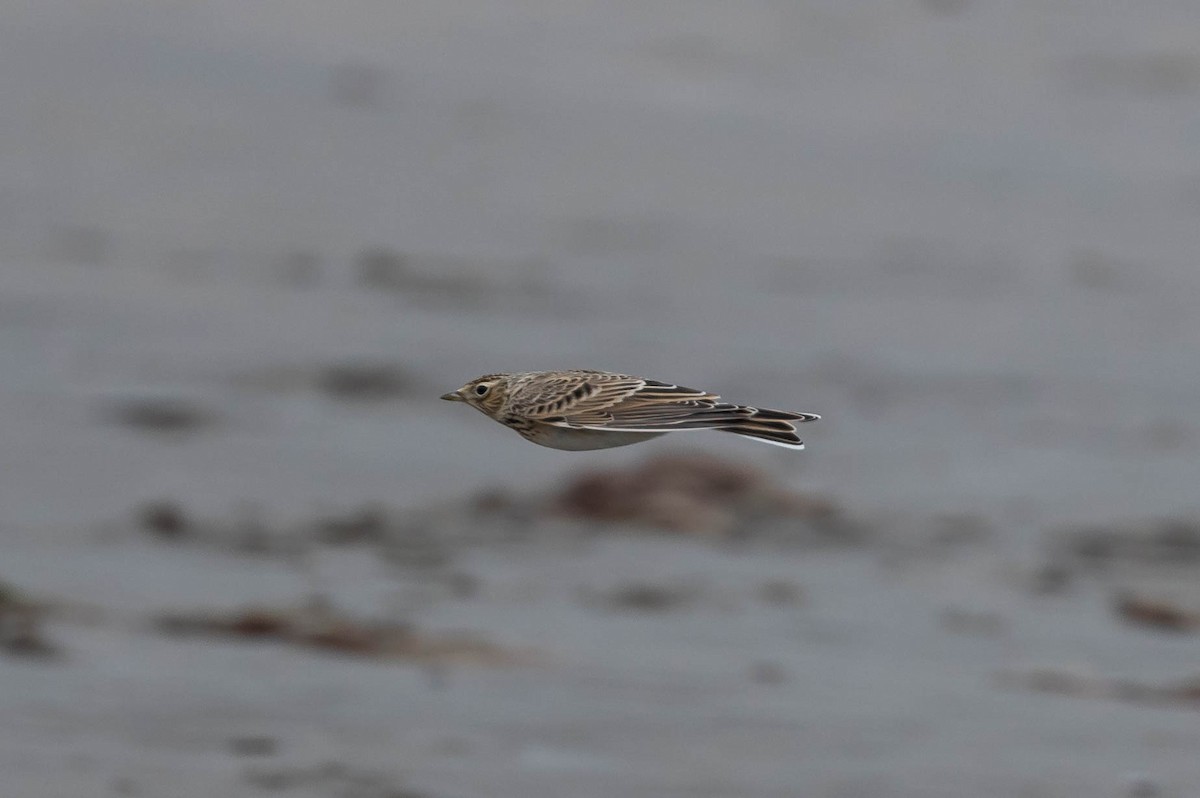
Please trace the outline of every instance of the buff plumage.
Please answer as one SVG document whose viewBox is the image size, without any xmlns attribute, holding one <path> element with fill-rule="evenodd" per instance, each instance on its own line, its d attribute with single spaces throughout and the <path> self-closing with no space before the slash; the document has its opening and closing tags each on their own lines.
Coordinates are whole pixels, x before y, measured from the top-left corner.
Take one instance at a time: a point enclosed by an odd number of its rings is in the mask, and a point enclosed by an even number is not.
<svg viewBox="0 0 1200 798">
<path fill-rule="evenodd" d="M 552 448 L 571 450 L 591 450 L 631 444 L 680 430 L 714 429 L 792 449 L 804 449 L 795 425 L 819 419 L 815 414 L 773 410 L 722 402 L 716 394 L 677 385 L 616 373 L 581 369 L 577 370 L 486 374 L 441 397 L 446 400 L 464 402 L 534 443 Z"/>
</svg>

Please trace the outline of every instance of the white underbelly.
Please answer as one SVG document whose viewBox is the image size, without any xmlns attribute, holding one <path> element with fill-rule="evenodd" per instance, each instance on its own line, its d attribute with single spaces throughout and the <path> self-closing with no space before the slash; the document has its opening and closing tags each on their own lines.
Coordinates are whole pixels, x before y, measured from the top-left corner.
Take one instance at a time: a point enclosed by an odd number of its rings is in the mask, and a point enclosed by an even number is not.
<svg viewBox="0 0 1200 798">
<path fill-rule="evenodd" d="M 528 440 L 543 446 L 562 450 L 579 451 L 618 447 L 633 444 L 657 437 L 666 433 L 656 432 L 631 432 L 586 430 L 552 427 L 548 426 L 538 430 L 535 435 L 528 436 Z"/>
</svg>

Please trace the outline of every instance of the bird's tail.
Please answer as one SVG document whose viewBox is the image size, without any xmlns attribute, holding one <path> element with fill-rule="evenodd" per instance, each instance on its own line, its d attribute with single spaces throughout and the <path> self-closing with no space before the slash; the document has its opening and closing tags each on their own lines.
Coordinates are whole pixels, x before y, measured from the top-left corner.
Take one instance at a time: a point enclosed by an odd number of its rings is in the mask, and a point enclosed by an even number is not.
<svg viewBox="0 0 1200 798">
<path fill-rule="evenodd" d="M 706 404 L 681 402 L 676 404 L 658 404 L 623 412 L 604 424 L 592 425 L 582 424 L 574 425 L 564 420 L 560 425 L 613 432 L 667 432 L 685 430 L 712 429 L 724 431 L 792 449 L 804 449 L 803 443 L 797 434 L 796 424 L 818 420 L 820 416 L 808 413 L 797 413 L 723 403 Z"/>
<path fill-rule="evenodd" d="M 729 426 L 723 426 L 719 429 L 742 436 L 793 449 L 804 449 L 804 444 L 797 434 L 796 424 L 818 420 L 820 416 L 808 413 L 797 413 L 749 407 L 738 407 L 745 415 Z"/>
</svg>

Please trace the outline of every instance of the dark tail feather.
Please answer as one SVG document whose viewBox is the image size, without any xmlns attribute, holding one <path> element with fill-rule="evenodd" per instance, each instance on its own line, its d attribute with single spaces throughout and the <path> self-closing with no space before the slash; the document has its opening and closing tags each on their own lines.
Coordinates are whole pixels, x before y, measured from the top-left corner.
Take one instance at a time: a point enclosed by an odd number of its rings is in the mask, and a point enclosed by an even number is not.
<svg viewBox="0 0 1200 798">
<path fill-rule="evenodd" d="M 762 441 L 776 445 L 799 450 L 805 448 L 803 443 L 794 430 L 786 432 L 777 430 L 758 428 L 748 424 L 744 426 L 722 427 L 721 431 L 729 432 L 737 435 Z"/>
<path fill-rule="evenodd" d="M 749 410 L 754 411 L 752 417 L 757 420 L 779 420 L 788 421 L 796 423 L 804 423 L 821 419 L 820 415 L 809 413 L 793 412 L 754 408 L 743 408 Z"/>
<path fill-rule="evenodd" d="M 797 434 L 795 424 L 817 420 L 819 415 L 803 413 L 794 413 L 767 409 L 741 408 L 753 412 L 748 417 L 731 426 L 722 427 L 722 430 L 742 436 L 793 449 L 804 449 L 804 444 Z"/>
</svg>

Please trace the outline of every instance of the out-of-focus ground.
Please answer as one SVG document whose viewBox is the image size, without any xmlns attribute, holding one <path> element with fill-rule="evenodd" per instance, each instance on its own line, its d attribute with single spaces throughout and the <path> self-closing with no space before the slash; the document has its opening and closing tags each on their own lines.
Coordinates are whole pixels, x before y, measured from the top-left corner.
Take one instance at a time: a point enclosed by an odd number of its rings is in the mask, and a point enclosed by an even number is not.
<svg viewBox="0 0 1200 798">
<path fill-rule="evenodd" d="M 1135 3 L 791 2 L 38 3 L 7 5 L 0 35 L 0 637 L 0 778 L 5 796 L 350 796 L 354 798 L 586 798 L 590 796 L 1190 796 L 1200 788 L 1199 512 L 1200 9 L 1192 2 Z M 438 395 L 485 371 L 558 367 L 611 368 L 704 387 L 748 403 L 823 413 L 801 455 L 709 433 L 684 439 L 692 451 L 750 464 L 816 516 L 747 504 L 734 511 L 677 491 L 617 520 L 571 518 L 553 498 L 577 472 L 632 467 L 678 442 L 583 454 L 540 449 Z M 661 517 L 696 519 L 663 531 Z"/>
</svg>

